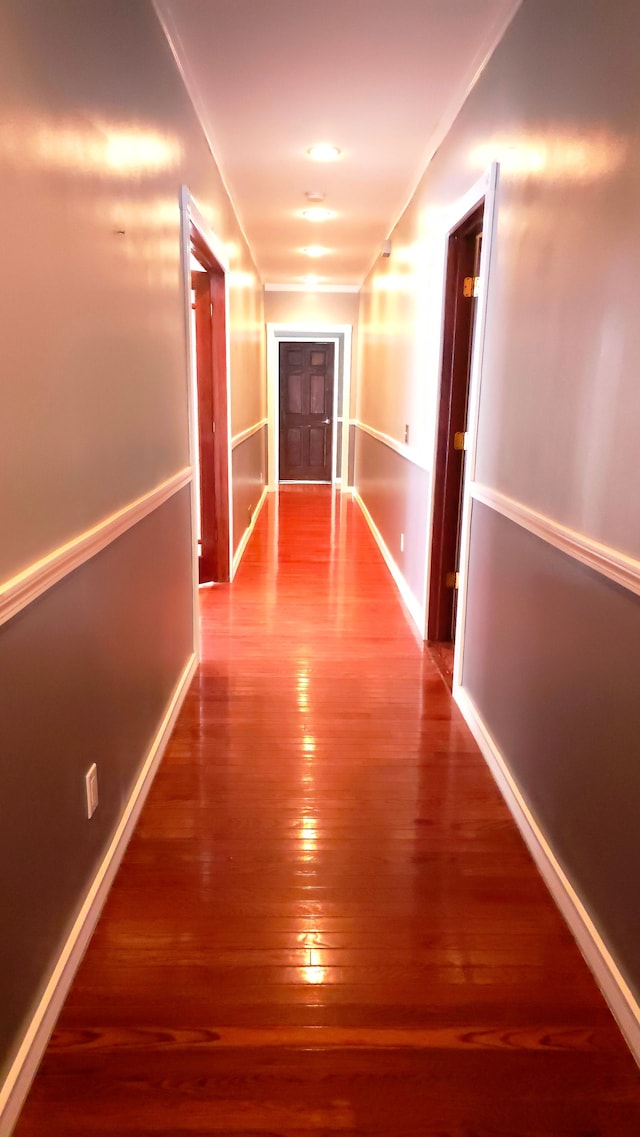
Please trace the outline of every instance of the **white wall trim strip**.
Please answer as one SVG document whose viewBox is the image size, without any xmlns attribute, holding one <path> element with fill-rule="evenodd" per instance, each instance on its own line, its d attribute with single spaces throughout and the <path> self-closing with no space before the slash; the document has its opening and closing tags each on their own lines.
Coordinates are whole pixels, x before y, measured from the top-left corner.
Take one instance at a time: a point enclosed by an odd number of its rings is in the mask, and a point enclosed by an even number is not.
<svg viewBox="0 0 640 1137">
<path fill-rule="evenodd" d="M 351 420 L 351 424 L 393 450 L 407 460 L 421 469 L 429 470 L 431 468 L 426 456 L 416 449 L 395 439 L 394 438 L 359 420 Z"/>
<path fill-rule="evenodd" d="M 357 284 L 335 285 L 325 284 L 320 284 L 312 286 L 301 283 L 266 283 L 264 286 L 265 292 L 287 292 L 330 293 L 359 293 L 361 289 L 361 285 Z"/>
<path fill-rule="evenodd" d="M 453 694 L 544 880 L 592 972 L 636 1060 L 640 1063 L 640 1007 L 588 912 L 562 866 L 557 859 L 549 842 L 530 810 L 505 760 L 475 704 L 466 690 L 459 685 L 454 687 Z"/>
<path fill-rule="evenodd" d="M 359 506 L 370 529 L 397 587 L 406 608 L 419 634 L 421 644 L 422 640 L 425 618 L 424 610 L 410 588 L 406 579 L 391 554 L 386 543 L 358 491 L 354 488 L 352 492 L 353 499 Z"/>
<path fill-rule="evenodd" d="M 266 322 L 268 445 L 268 485 L 273 489 L 279 484 L 279 346 L 282 341 L 318 342 L 333 343 L 335 351 L 335 374 L 339 375 L 342 368 L 343 406 L 337 407 L 338 383 L 334 384 L 334 398 L 332 440 L 332 483 L 336 484 L 337 458 L 337 431 L 338 411 L 344 421 L 349 417 L 351 381 L 352 324 L 297 323 Z M 348 472 L 349 466 L 349 432 L 343 432 L 342 447 L 342 464 Z"/>
<path fill-rule="evenodd" d="M 231 446 L 233 450 L 266 426 L 268 422 L 267 418 L 263 418 L 257 423 L 233 436 L 231 440 Z"/>
<path fill-rule="evenodd" d="M 71 572 L 79 567 L 160 506 L 181 489 L 191 482 L 192 470 L 189 465 L 147 493 L 136 499 L 70 541 L 56 549 L 0 585 L 0 626 L 11 618 Z"/>
<path fill-rule="evenodd" d="M 114 878 L 147 796 L 197 665 L 197 659 L 194 653 L 188 660 L 175 687 L 108 849 L 97 871 L 71 931 L 52 972 L 49 981 L 0 1092 L 0 1137 L 9 1137 L 25 1099 L 65 999 L 94 929 Z"/>
<path fill-rule="evenodd" d="M 249 540 L 253 532 L 256 523 L 269 491 L 266 485 L 263 489 L 261 497 L 256 508 L 253 513 L 250 524 L 247 527 L 240 541 L 233 558 L 232 571 L 231 579 L 233 580 Z"/>
<path fill-rule="evenodd" d="M 472 499 L 483 503 L 560 550 L 625 588 L 640 595 L 640 561 L 569 528 L 494 489 L 475 482 L 469 486 Z"/>
</svg>

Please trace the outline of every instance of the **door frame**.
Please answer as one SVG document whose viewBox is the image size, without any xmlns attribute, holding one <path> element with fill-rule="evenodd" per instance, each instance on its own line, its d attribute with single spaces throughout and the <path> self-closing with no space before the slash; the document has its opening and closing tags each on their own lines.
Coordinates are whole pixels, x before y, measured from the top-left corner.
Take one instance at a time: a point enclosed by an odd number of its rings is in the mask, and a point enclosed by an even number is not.
<svg viewBox="0 0 640 1137">
<path fill-rule="evenodd" d="M 443 344 L 439 399 L 437 409 L 437 437 L 436 458 L 433 470 L 433 499 L 429 603 L 427 615 L 427 636 L 429 643 L 452 643 L 456 640 L 451 634 L 456 612 L 456 587 L 446 583 L 447 570 L 458 570 L 462 506 L 462 493 L 465 465 L 466 447 L 452 447 L 452 429 L 466 430 L 468 411 L 471 361 L 477 304 L 475 296 L 463 295 L 463 279 L 478 277 L 477 249 L 471 250 L 468 239 L 475 233 L 482 232 L 484 221 L 484 199 L 452 233 L 448 240 L 443 328 Z M 455 527 L 455 553 L 452 547 Z"/>
<path fill-rule="evenodd" d="M 480 280 L 475 317 L 469 384 L 467 420 L 467 440 L 463 479 L 460 548 L 459 585 L 456 606 L 456 636 L 454 649 L 453 694 L 460 688 L 464 653 L 466 601 L 467 601 L 472 502 L 471 487 L 475 478 L 481 387 L 490 278 L 494 262 L 499 178 L 499 163 L 493 162 L 478 181 L 441 215 L 438 237 L 442 268 L 440 328 L 441 339 L 439 372 L 432 452 L 431 470 L 435 472 L 438 442 L 438 411 L 440 407 L 444 345 L 444 326 L 448 249 L 450 236 L 484 201 L 483 236 L 480 263 Z M 426 567 L 423 639 L 427 639 L 429 611 L 429 594 L 432 566 L 435 490 L 435 477 L 431 477 Z"/>
<path fill-rule="evenodd" d="M 332 475 L 331 486 L 341 485 L 345 489 L 348 478 L 350 415 L 352 325 L 338 324 L 306 324 L 277 322 L 267 324 L 267 392 L 269 489 L 276 489 L 279 483 L 279 346 L 281 342 L 321 342 L 334 344 L 334 380 L 332 446 Z M 341 477 L 337 479 L 337 425 L 342 420 Z M 342 407 L 338 407 L 339 368 L 341 368 L 343 392 Z"/>
<path fill-rule="evenodd" d="M 282 345 L 292 343 L 308 343 L 321 346 L 326 345 L 333 345 L 333 359 L 331 425 L 331 476 L 328 482 L 310 479 L 283 479 L 286 483 L 297 484 L 326 484 L 335 485 L 337 478 L 337 433 L 338 417 L 337 413 L 338 373 L 340 362 L 340 342 L 338 337 L 326 337 L 318 338 L 308 341 L 299 337 L 285 337 L 278 340 L 278 415 L 277 424 L 278 432 L 277 439 L 278 451 L 277 455 L 278 477 L 280 482 L 280 414 L 281 410 L 280 369 L 280 349 Z"/>
<path fill-rule="evenodd" d="M 191 228 L 195 229 L 201 241 L 223 274 L 224 282 L 226 422 L 221 425 L 226 435 L 228 492 L 225 504 L 228 517 L 228 536 L 229 580 L 232 575 L 233 555 L 233 519 L 232 500 L 230 352 L 229 287 L 229 262 L 223 242 L 213 233 L 187 186 L 183 185 L 180 190 L 180 235 L 182 282 L 186 348 L 189 457 L 191 468 L 191 523 L 194 651 L 198 652 L 200 626 L 198 595 L 198 551 L 195 474 L 197 463 L 198 431 L 195 410 L 197 406 L 196 347 L 192 333 L 191 312 L 191 255 L 192 249 Z"/>
</svg>

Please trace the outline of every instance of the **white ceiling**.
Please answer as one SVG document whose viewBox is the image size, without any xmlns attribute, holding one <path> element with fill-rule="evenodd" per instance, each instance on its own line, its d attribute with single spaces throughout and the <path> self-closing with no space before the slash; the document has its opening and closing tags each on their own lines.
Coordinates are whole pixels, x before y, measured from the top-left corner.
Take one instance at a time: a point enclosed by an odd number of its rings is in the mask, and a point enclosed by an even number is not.
<svg viewBox="0 0 640 1137">
<path fill-rule="evenodd" d="M 306 272 L 316 273 L 326 284 L 360 284 L 465 97 L 478 72 L 499 39 L 521 0 L 154 0 L 265 283 L 299 282 Z M 299 217 L 308 190 L 322 190 L 335 217 L 318 225 Z M 305 150 L 316 141 L 332 141 L 343 153 L 333 165 L 310 162 Z M 299 251 L 308 244 L 321 244 L 331 250 L 326 256 L 312 260 Z"/>
</svg>

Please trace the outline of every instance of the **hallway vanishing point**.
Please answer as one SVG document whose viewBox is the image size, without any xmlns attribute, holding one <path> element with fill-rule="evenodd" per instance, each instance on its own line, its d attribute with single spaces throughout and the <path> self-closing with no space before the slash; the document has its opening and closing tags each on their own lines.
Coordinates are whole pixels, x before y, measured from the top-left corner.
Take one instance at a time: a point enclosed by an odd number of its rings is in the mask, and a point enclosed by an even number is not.
<svg viewBox="0 0 640 1137">
<path fill-rule="evenodd" d="M 288 487 L 269 497 L 233 585 L 202 591 L 202 661 L 136 830 L 21 1117 L 17 1137 L 60 1137 L 221 1134 L 245 1137 L 376 1134 L 382 1137 L 632 1137 L 640 1132 L 640 1085 L 636 1066 L 548 893 L 435 666 L 412 632 L 386 568 L 357 506 L 324 487 Z"/>
</svg>

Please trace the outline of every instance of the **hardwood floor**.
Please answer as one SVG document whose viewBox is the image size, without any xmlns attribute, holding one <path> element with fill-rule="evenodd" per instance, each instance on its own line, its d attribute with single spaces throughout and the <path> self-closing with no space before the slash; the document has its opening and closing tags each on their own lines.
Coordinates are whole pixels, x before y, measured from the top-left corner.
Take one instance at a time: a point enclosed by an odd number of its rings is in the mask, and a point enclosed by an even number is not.
<svg viewBox="0 0 640 1137">
<path fill-rule="evenodd" d="M 323 487 L 289 487 L 265 506 L 234 584 L 203 592 L 203 660 L 153 788 L 16 1130 L 18 1137 L 86 1137 L 90 1134 L 263 1137 L 307 1137 L 311 1134 L 392 1137 L 630 1137 L 640 1132 L 640 1082 L 637 1068 L 537 872 L 429 653 L 422 650 L 403 613 L 393 585 L 358 509 Z"/>
</svg>

